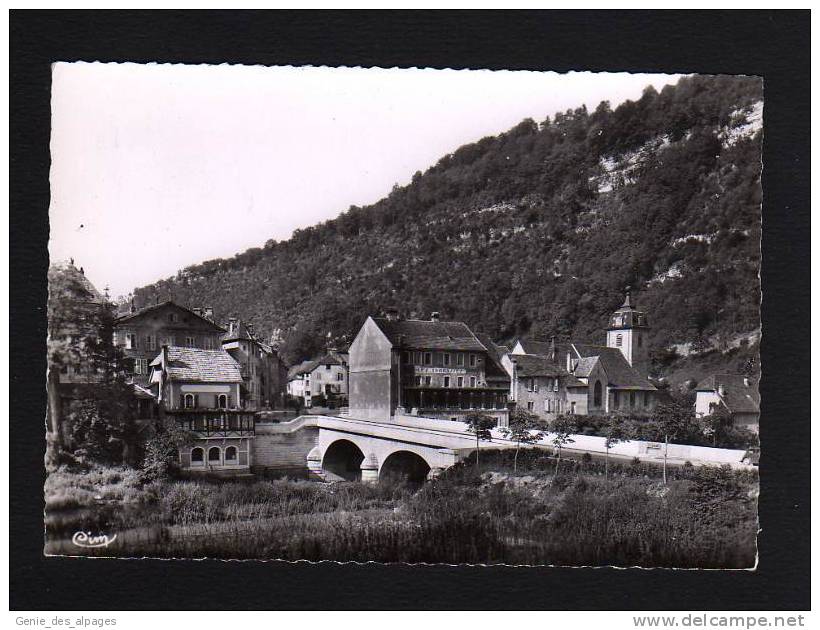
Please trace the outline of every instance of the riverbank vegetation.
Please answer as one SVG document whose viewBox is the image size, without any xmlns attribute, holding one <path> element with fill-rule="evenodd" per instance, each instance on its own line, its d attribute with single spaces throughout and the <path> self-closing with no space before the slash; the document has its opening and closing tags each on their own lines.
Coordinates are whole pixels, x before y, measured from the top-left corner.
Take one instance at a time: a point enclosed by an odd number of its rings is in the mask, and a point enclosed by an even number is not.
<svg viewBox="0 0 820 630">
<path fill-rule="evenodd" d="M 636 461 L 609 462 L 608 476 L 600 459 L 564 456 L 557 476 L 552 455 L 541 449 L 524 448 L 518 456 L 517 473 L 513 473 L 513 452 L 482 449 L 480 470 L 470 459 L 420 487 L 403 484 L 324 483 L 258 478 L 246 482 L 190 480 L 141 482 L 125 470 L 54 471 L 46 487 L 46 552 L 125 557 L 151 557 L 363 561 L 423 563 L 594 565 L 723 568 L 749 568 L 755 564 L 757 471 L 734 471 L 728 468 L 681 466 L 670 470 L 666 486 L 660 480 L 660 467 Z M 119 536 L 108 547 L 83 549 L 71 545 L 70 538 L 78 530 Z"/>
</svg>

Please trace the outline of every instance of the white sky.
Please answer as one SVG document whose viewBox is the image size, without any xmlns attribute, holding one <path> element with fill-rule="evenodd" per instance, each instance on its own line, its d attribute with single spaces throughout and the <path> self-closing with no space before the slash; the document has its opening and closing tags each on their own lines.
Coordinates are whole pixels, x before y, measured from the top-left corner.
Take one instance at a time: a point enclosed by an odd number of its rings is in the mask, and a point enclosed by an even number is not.
<svg viewBox="0 0 820 630">
<path fill-rule="evenodd" d="M 604 99 L 614 106 L 626 99 L 636 99 L 650 82 L 658 88 L 679 78 L 673 75 L 514 72 L 291 67 L 58 63 L 53 67 L 51 156 L 50 256 L 55 261 L 73 257 L 100 291 L 108 284 L 113 297 L 172 274 L 186 266 L 217 257 L 228 257 L 271 239 L 286 240 L 294 229 L 335 217 L 352 205 L 365 206 L 387 195 L 394 184 L 406 185 L 415 171 L 422 171 L 463 144 L 507 130 L 528 116 L 537 121 L 585 103 L 591 111 Z"/>
</svg>

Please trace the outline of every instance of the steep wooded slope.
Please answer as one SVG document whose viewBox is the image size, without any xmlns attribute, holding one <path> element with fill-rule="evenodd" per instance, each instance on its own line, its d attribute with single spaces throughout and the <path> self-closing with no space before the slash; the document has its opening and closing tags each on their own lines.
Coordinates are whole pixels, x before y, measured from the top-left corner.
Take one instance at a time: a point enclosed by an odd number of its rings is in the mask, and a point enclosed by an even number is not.
<svg viewBox="0 0 820 630">
<path fill-rule="evenodd" d="M 138 304 L 172 295 L 182 303 L 213 306 L 220 319 L 237 313 L 266 333 L 283 329 L 285 356 L 293 361 L 320 352 L 327 335 L 350 340 L 366 316 L 394 304 L 406 315 L 424 317 L 434 310 L 504 340 L 519 334 L 570 336 L 600 343 L 608 314 L 621 303 L 624 286 L 631 285 L 640 307 L 649 312 L 652 324 L 651 342 L 664 369 L 663 349 L 679 343 L 698 350 L 738 340 L 738 334 L 759 330 L 762 83 L 753 77 L 688 77 L 658 93 L 649 87 L 639 100 L 626 102 L 613 110 L 604 102 L 591 114 L 583 107 L 539 122 L 527 119 L 509 131 L 460 148 L 371 207 L 352 207 L 336 219 L 294 233 L 287 242 L 270 242 L 231 258 L 213 260 L 184 269 L 174 277 L 134 291 Z"/>
</svg>

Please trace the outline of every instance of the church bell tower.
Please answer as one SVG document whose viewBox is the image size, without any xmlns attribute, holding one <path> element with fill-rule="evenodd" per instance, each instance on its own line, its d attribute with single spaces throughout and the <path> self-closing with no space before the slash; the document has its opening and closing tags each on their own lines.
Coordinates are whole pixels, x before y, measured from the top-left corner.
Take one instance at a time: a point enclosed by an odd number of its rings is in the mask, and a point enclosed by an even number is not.
<svg viewBox="0 0 820 630">
<path fill-rule="evenodd" d="M 647 345 L 648 337 L 647 333 L 649 327 L 646 314 L 631 306 L 630 287 L 627 286 L 624 304 L 611 315 L 607 332 L 607 346 L 619 349 L 629 363 L 633 367 L 644 376 L 648 376 L 649 368 L 648 349 Z"/>
</svg>

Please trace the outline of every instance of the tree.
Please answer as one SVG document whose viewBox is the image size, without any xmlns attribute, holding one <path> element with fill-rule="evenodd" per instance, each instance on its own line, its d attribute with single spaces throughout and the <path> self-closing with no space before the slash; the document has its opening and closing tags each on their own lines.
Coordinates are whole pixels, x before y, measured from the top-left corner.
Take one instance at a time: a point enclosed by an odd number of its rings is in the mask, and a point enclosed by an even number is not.
<svg viewBox="0 0 820 630">
<path fill-rule="evenodd" d="M 516 407 L 510 414 L 509 423 L 508 427 L 501 428 L 501 432 L 506 438 L 516 442 L 516 448 L 514 458 L 514 473 L 517 473 L 517 461 L 521 444 L 531 444 L 543 439 L 544 435 L 540 430 L 540 420 L 538 416 L 520 407 Z"/>
<path fill-rule="evenodd" d="M 468 431 L 476 436 L 476 468 L 479 469 L 479 462 L 480 440 L 489 441 L 493 440 L 491 430 L 495 427 L 496 423 L 495 418 L 487 414 L 479 412 L 474 412 L 465 417 L 465 421 L 468 426 Z"/>
<path fill-rule="evenodd" d="M 550 427 L 550 431 L 552 434 L 552 443 L 557 449 L 557 457 L 555 473 L 557 476 L 559 468 L 561 457 L 563 447 L 575 441 L 571 436 L 576 430 L 574 421 L 571 417 L 564 415 L 559 415 L 553 422 Z"/>
<path fill-rule="evenodd" d="M 146 441 L 145 455 L 142 465 L 142 476 L 145 481 L 152 481 L 160 479 L 165 479 L 177 472 L 178 462 L 178 452 L 180 448 L 190 445 L 193 441 L 193 434 L 183 429 L 176 424 L 159 421 L 155 425 L 153 435 Z"/>
<path fill-rule="evenodd" d="M 669 441 L 687 433 L 691 428 L 694 422 L 694 407 L 682 398 L 674 398 L 669 402 L 659 404 L 655 411 L 655 418 L 659 425 L 664 436 L 663 483 L 667 484 L 667 466 Z"/>
<path fill-rule="evenodd" d="M 73 262 L 65 265 L 52 265 L 48 272 L 47 329 L 47 391 L 48 395 L 47 418 L 48 437 L 47 456 L 50 461 L 55 462 L 58 455 L 66 446 L 65 441 L 71 437 L 72 429 L 65 422 L 66 410 L 62 405 L 63 373 L 72 388 L 85 395 L 85 391 L 98 382 L 99 376 L 94 354 L 105 318 L 110 309 L 110 305 L 85 277 L 83 270 L 75 267 Z"/>
<path fill-rule="evenodd" d="M 624 424 L 619 418 L 610 416 L 607 420 L 603 427 L 606 453 L 605 458 L 605 478 L 608 479 L 609 457 L 610 449 L 615 445 L 621 442 L 629 441 L 629 433 Z"/>
<path fill-rule="evenodd" d="M 732 418 L 731 414 L 723 404 L 718 404 L 711 409 L 711 413 L 701 420 L 704 435 L 712 438 L 712 445 L 717 447 L 718 439 L 722 438 L 727 428 L 731 427 L 732 422 Z"/>
</svg>

